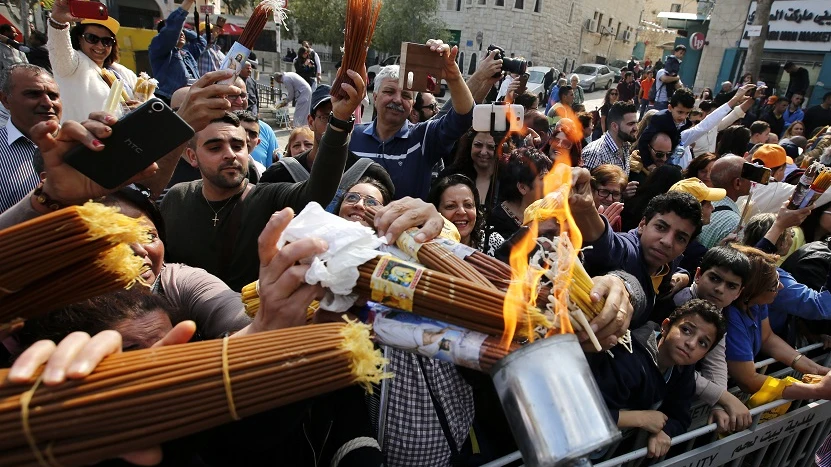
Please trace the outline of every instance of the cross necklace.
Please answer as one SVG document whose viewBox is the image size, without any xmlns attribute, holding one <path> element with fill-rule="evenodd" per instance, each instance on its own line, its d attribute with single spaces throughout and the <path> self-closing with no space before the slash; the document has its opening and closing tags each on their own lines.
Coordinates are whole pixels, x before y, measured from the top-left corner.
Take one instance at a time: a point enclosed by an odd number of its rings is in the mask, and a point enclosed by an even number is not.
<svg viewBox="0 0 831 467">
<path fill-rule="evenodd" d="M 214 216 L 212 220 L 213 222 L 213 226 L 216 227 L 219 220 L 218 215 L 230 202 L 230 201 L 236 197 L 246 189 L 248 184 L 248 180 L 245 180 L 241 190 L 226 201 L 224 205 L 218 210 L 214 210 L 212 206 L 205 195 L 203 190 L 203 197 L 211 210 L 214 212 Z"/>
</svg>

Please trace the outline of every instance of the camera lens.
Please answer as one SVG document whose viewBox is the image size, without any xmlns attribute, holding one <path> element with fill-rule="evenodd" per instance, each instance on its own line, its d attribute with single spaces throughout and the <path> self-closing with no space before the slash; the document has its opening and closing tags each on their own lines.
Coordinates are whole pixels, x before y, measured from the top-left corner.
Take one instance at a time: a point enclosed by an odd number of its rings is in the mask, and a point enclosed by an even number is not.
<svg viewBox="0 0 831 467">
<path fill-rule="evenodd" d="M 510 73 L 521 74 L 525 73 L 527 68 L 527 64 L 526 60 L 503 57 L 502 66 L 502 70 Z"/>
<path fill-rule="evenodd" d="M 151 104 L 151 109 L 155 112 L 160 112 L 164 110 L 164 105 L 162 102 L 156 101 Z"/>
</svg>

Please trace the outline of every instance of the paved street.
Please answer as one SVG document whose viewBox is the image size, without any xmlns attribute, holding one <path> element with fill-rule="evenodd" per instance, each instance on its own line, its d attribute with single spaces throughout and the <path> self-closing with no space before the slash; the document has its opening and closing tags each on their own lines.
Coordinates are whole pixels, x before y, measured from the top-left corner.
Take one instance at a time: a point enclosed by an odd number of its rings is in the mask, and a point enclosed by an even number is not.
<svg viewBox="0 0 831 467">
<path fill-rule="evenodd" d="M 606 90 L 599 89 L 592 93 L 585 93 L 585 106 L 587 111 L 592 111 L 597 109 L 602 105 Z M 280 149 L 283 151 L 286 146 L 291 130 L 289 129 L 275 129 Z M 371 120 L 371 108 L 365 110 L 362 121 L 367 122 Z M 293 116 L 294 109 L 290 108 L 289 112 Z"/>
</svg>

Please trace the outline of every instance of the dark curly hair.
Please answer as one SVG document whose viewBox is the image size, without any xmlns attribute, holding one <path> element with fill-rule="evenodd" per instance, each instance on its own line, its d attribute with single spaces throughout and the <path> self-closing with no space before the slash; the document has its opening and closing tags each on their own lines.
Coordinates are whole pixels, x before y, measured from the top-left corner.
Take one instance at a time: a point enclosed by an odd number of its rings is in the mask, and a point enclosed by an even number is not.
<svg viewBox="0 0 831 467">
<path fill-rule="evenodd" d="M 443 177 L 436 181 L 432 187 L 427 197 L 427 202 L 433 204 L 438 209 L 440 208 L 441 196 L 448 188 L 459 185 L 463 185 L 469 188 L 472 192 L 476 211 L 476 218 L 473 229 L 470 235 L 471 243 L 474 248 L 481 249 L 483 237 L 482 232 L 482 227 L 484 223 L 484 213 L 480 211 L 480 202 L 478 190 L 473 180 L 465 175 L 456 173 Z"/>
<path fill-rule="evenodd" d="M 81 50 L 80 43 L 82 37 L 88 26 L 96 26 L 105 27 L 97 24 L 81 24 L 79 23 L 71 29 L 70 34 L 71 44 L 74 50 Z M 110 55 L 104 60 L 104 68 L 108 68 L 114 63 L 118 61 L 120 56 L 118 44 L 115 34 L 111 34 L 114 40 Z"/>
<path fill-rule="evenodd" d="M 539 174 L 550 170 L 552 166 L 552 162 L 550 158 L 538 150 L 532 147 L 524 147 L 515 149 L 502 157 L 500 171 L 500 194 L 503 199 L 510 201 L 517 201 L 521 199 L 522 195 L 518 189 L 517 184 L 521 183 L 529 186 L 533 185 L 534 180 Z"/>
<path fill-rule="evenodd" d="M 726 321 L 719 308 L 708 301 L 700 299 L 693 299 L 674 310 L 668 317 L 668 325 L 670 328 L 683 318 L 692 315 L 698 315 L 706 322 L 714 325 L 716 329 L 716 335 L 709 348 L 708 352 L 713 349 L 726 333 Z"/>
<path fill-rule="evenodd" d="M 683 219 L 689 220 L 695 226 L 695 230 L 691 238 L 697 237 L 701 230 L 702 226 L 702 214 L 701 205 L 696 198 L 689 194 L 684 192 L 673 191 L 654 197 L 648 204 L 645 211 L 643 217 L 647 223 L 657 214 L 666 214 L 671 212 Z"/>
</svg>

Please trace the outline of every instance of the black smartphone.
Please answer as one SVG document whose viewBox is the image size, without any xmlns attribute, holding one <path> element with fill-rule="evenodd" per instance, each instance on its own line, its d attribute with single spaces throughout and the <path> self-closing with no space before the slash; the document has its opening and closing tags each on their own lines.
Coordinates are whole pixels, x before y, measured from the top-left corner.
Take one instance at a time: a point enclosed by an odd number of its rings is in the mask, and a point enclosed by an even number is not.
<svg viewBox="0 0 831 467">
<path fill-rule="evenodd" d="M 103 141 L 105 148 L 101 151 L 95 152 L 84 146 L 78 146 L 66 154 L 65 160 L 68 164 L 100 185 L 108 189 L 115 189 L 159 159 L 190 139 L 194 134 L 194 130 L 161 100 L 157 98 L 151 98 L 112 126 L 112 135 Z"/>
<path fill-rule="evenodd" d="M 766 185 L 769 183 L 771 172 L 770 168 L 746 162 L 743 165 L 741 173 L 741 178 Z"/>
</svg>

